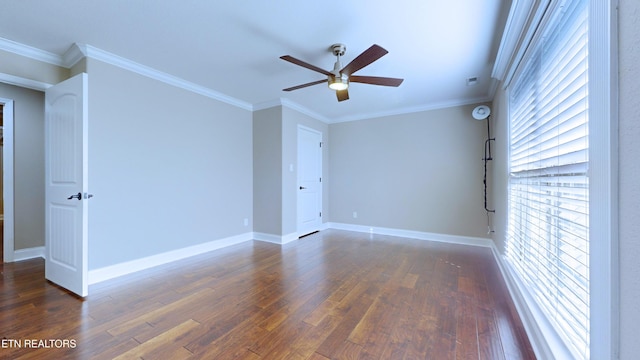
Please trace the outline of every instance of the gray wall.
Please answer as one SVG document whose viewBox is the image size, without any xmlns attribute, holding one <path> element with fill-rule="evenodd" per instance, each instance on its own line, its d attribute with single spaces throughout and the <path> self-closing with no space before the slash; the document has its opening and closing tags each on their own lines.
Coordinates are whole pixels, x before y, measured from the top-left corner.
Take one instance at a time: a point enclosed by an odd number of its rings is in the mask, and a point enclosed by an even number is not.
<svg viewBox="0 0 640 360">
<path fill-rule="evenodd" d="M 0 50 L 0 57 L 3 61 L 0 61 L 0 73 L 8 74 L 22 78 L 50 84 L 56 84 L 68 78 L 70 73 L 68 69 L 58 66 L 36 60 L 2 50 Z"/>
<path fill-rule="evenodd" d="M 620 259 L 620 309 L 621 359 L 636 359 L 640 353 L 640 343 L 637 338 L 640 321 L 640 308 L 638 304 L 640 293 L 640 212 L 640 146 L 638 141 L 640 137 L 640 86 L 637 80 L 640 76 L 640 6 L 640 2 L 636 0 L 619 0 L 619 70 L 620 74 L 619 85 L 619 165 L 620 217 L 619 221 Z"/>
<path fill-rule="evenodd" d="M 290 108 L 281 106 L 255 111 L 253 116 L 254 190 L 254 231 L 271 235 L 284 236 L 297 233 L 297 138 L 298 124 L 314 129 L 323 133 L 323 140 L 326 144 L 328 137 L 328 125 Z M 323 147 L 323 223 L 328 219 L 328 205 L 329 201 L 328 190 L 328 145 Z M 293 165 L 293 171 L 290 171 L 290 165 Z"/>
<path fill-rule="evenodd" d="M 327 222 L 330 216 L 328 209 L 328 181 L 330 177 L 328 171 L 329 167 L 328 162 L 328 153 L 330 146 L 328 142 L 329 134 L 328 125 L 292 109 L 283 106 L 283 142 L 282 146 L 283 152 L 283 180 L 282 184 L 283 204 L 283 234 L 290 234 L 297 231 L 297 196 L 298 192 L 297 175 L 297 147 L 298 125 L 302 125 L 318 131 L 323 134 L 323 140 L 326 144 L 323 147 L 323 211 L 323 222 Z M 289 171 L 289 164 L 294 164 L 294 172 Z"/>
<path fill-rule="evenodd" d="M 44 174 L 44 93 L 37 91 L 0 83 L 0 97 L 14 100 L 14 219 L 14 250 L 45 246 L 44 219 L 45 215 Z"/>
<path fill-rule="evenodd" d="M 256 232 L 275 235 L 282 235 L 282 128 L 282 107 L 279 106 L 257 111 L 253 115 L 253 154 L 254 158 L 253 167 L 253 189 L 254 193 L 253 214 L 254 218 L 253 229 Z"/>
<path fill-rule="evenodd" d="M 486 121 L 475 121 L 471 116 L 472 106 L 462 106 L 445 109 L 335 124 L 330 125 L 330 213 L 332 222 L 410 230 L 433 233 L 487 238 L 487 222 L 483 201 L 483 169 L 484 141 L 486 137 Z M 357 212 L 358 218 L 353 218 L 353 212 Z"/>
<path fill-rule="evenodd" d="M 232 236 L 251 232 L 251 226 L 244 226 L 243 220 L 252 218 L 253 190 L 252 118 L 251 112 L 138 75 L 89 58 L 85 64 L 89 77 L 89 190 L 96 196 L 90 201 L 89 246 L 89 269 L 94 269 Z"/>
<path fill-rule="evenodd" d="M 492 117 L 491 117 L 493 133 L 496 140 L 493 143 L 494 156 L 493 165 L 491 193 L 492 201 L 495 205 L 496 212 L 494 218 L 494 231 L 493 238 L 500 252 L 504 254 L 505 248 L 505 242 L 507 230 L 508 186 L 508 144 L 507 139 L 509 135 L 508 118 L 507 120 L 508 111 L 506 95 L 502 85 L 500 84 L 492 106 Z"/>
</svg>

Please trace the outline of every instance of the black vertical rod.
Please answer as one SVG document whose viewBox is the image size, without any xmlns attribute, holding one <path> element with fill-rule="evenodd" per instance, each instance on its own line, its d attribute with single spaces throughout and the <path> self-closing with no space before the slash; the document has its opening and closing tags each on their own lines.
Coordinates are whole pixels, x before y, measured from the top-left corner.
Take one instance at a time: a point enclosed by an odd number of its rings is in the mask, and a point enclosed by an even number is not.
<svg viewBox="0 0 640 360">
<path fill-rule="evenodd" d="M 491 145 L 491 140 L 495 140 L 491 138 L 490 127 L 490 119 L 491 119 L 490 115 L 489 115 L 486 120 L 487 120 L 487 130 L 488 134 L 487 139 L 489 140 L 488 143 L 488 156 L 487 160 L 492 160 Z"/>
</svg>

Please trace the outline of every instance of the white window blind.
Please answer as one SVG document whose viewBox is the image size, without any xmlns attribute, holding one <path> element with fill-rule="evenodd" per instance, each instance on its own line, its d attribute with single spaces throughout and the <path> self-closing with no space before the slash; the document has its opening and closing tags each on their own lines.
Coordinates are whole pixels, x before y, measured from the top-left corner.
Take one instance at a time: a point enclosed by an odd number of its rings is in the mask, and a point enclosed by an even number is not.
<svg viewBox="0 0 640 360">
<path fill-rule="evenodd" d="M 577 358 L 589 358 L 589 249 L 588 112 L 588 0 L 566 0 L 551 4 L 509 87 L 510 151 L 509 211 L 506 256 L 541 310 Z"/>
</svg>

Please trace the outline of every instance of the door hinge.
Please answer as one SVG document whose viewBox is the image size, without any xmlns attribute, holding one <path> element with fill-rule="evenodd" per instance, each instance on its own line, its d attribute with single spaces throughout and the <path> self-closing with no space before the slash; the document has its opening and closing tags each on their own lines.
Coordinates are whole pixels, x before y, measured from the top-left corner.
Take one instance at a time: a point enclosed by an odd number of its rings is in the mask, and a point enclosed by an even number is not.
<svg viewBox="0 0 640 360">
<path fill-rule="evenodd" d="M 322 178 L 320 176 L 319 181 L 320 182 L 322 182 Z"/>
<path fill-rule="evenodd" d="M 319 142 L 319 147 L 321 148 L 323 143 L 321 142 Z"/>
<path fill-rule="evenodd" d="M 320 211 L 319 216 L 320 217 L 322 217 L 322 213 Z"/>
</svg>

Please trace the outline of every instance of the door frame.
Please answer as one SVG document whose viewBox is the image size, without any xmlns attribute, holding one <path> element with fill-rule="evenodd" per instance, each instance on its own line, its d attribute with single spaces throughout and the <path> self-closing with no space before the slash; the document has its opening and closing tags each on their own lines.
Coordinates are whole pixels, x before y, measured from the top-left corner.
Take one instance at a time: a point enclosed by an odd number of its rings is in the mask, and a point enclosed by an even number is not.
<svg viewBox="0 0 640 360">
<path fill-rule="evenodd" d="M 0 98 L 0 102 L 6 104 L 11 103 L 11 121 L 8 123 L 4 120 L 4 132 L 10 134 L 10 138 L 5 138 L 3 153 L 3 176 L 4 188 L 2 192 L 4 200 L 4 236 L 3 238 L 4 262 L 11 262 L 15 261 L 15 248 L 14 243 L 15 239 L 14 184 L 14 134 L 15 118 L 13 115 L 15 106 L 14 99 Z M 0 82 L 9 85 L 44 92 L 51 84 L 21 77 L 5 73 L 0 73 Z M 7 145 L 7 139 L 11 142 L 10 146 Z M 7 132 L 7 123 L 11 127 Z M 6 206 L 9 202 L 12 206 Z"/>
<path fill-rule="evenodd" d="M 322 131 L 306 126 L 298 124 L 297 128 L 296 137 L 297 142 L 296 149 L 297 158 L 296 189 L 300 184 L 300 173 L 301 169 L 299 152 L 300 152 L 299 144 L 300 140 L 300 131 L 307 131 L 315 134 L 319 137 L 320 147 L 318 163 L 318 171 L 322 180 L 323 176 L 323 137 L 324 135 Z M 296 190 L 296 231 L 299 237 L 306 234 L 301 233 L 300 224 L 300 212 L 301 212 L 299 196 L 298 197 L 299 192 Z M 319 212 L 322 213 L 323 207 L 323 183 L 321 180 L 318 189 L 318 196 Z M 319 225 L 310 232 L 321 230 L 323 217 L 319 216 Z"/>
<path fill-rule="evenodd" d="M 13 172 L 14 166 L 14 134 L 13 130 L 14 126 L 14 100 L 0 97 L 0 104 L 4 105 L 3 114 L 3 147 L 2 164 L 3 188 L 2 192 L 3 200 L 3 224 L 3 262 L 14 262 L 14 176 Z"/>
</svg>

